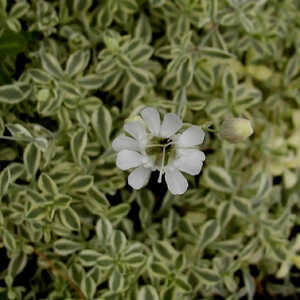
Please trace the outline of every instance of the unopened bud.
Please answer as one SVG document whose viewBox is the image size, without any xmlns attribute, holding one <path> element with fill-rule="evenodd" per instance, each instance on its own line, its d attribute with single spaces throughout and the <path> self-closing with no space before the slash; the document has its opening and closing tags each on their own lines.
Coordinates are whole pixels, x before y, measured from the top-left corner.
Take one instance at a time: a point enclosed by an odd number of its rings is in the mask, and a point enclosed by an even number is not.
<svg viewBox="0 0 300 300">
<path fill-rule="evenodd" d="M 224 120 L 220 128 L 220 133 L 221 137 L 228 141 L 232 143 L 238 143 L 243 141 L 247 138 L 253 133 L 253 129 L 249 120 L 242 118 L 232 118 Z"/>
<path fill-rule="evenodd" d="M 273 74 L 272 70 L 263 65 L 250 65 L 246 67 L 247 72 L 251 75 L 256 79 L 260 81 L 264 81 L 269 79 L 272 75 Z"/>
</svg>

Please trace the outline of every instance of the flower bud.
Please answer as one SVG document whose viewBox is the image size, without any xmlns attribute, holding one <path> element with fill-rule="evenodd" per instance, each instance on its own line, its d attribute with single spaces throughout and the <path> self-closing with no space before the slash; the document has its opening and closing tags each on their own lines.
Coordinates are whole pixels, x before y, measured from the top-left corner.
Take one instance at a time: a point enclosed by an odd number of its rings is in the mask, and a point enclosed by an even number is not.
<svg viewBox="0 0 300 300">
<path fill-rule="evenodd" d="M 228 141 L 232 143 L 238 143 L 243 141 L 247 138 L 253 133 L 253 129 L 249 120 L 242 118 L 232 118 L 224 120 L 220 128 L 220 133 L 221 137 Z"/>
<path fill-rule="evenodd" d="M 263 65 L 250 65 L 246 67 L 247 72 L 251 75 L 256 79 L 260 81 L 264 81 L 269 79 L 272 75 L 273 74 L 272 70 Z"/>
</svg>

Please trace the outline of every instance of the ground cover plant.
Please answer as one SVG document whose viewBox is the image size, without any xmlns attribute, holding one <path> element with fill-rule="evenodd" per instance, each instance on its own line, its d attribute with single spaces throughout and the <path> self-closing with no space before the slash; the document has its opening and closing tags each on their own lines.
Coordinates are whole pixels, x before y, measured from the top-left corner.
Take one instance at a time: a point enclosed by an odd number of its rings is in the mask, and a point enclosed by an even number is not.
<svg viewBox="0 0 300 300">
<path fill-rule="evenodd" d="M 284 298 L 297 299 L 300 293 L 300 186 L 300 62 L 300 3 L 296 0 L 21 0 L 0 0 L 0 299 L 51 300 L 83 299 L 88 300 L 166 300 Z"/>
</svg>

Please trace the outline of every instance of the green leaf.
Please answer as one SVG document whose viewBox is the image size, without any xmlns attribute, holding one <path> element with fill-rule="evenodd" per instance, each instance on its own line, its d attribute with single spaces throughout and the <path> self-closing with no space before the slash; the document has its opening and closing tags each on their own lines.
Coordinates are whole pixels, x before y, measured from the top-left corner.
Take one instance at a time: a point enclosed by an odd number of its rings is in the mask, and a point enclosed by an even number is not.
<svg viewBox="0 0 300 300">
<path fill-rule="evenodd" d="M 159 297 L 157 292 L 153 286 L 147 285 L 146 285 L 139 290 L 137 300 L 159 300 Z"/>
<path fill-rule="evenodd" d="M 125 217 L 126 217 L 129 212 L 130 208 L 131 208 L 129 204 L 125 203 L 123 203 L 116 206 L 111 207 L 108 213 L 107 217 L 111 219 L 116 219 L 120 220 Z"/>
<path fill-rule="evenodd" d="M 43 53 L 41 56 L 42 65 L 45 71 L 47 72 L 58 79 L 62 79 L 62 78 L 64 75 L 64 73 L 58 61 L 52 54 L 48 53 Z"/>
<path fill-rule="evenodd" d="M 25 127 L 20 124 L 6 124 L 6 126 L 7 128 L 14 137 L 20 137 L 27 138 L 29 142 L 32 138 L 33 138 L 31 134 Z"/>
<path fill-rule="evenodd" d="M 65 97 L 67 97 L 71 99 L 71 100 L 74 99 L 79 98 L 77 97 L 81 96 L 81 92 L 79 88 L 73 83 L 70 83 L 65 81 L 61 81 L 59 84 L 59 88 L 60 88 L 62 92 L 64 92 Z"/>
<path fill-rule="evenodd" d="M 139 85 L 143 86 L 148 85 L 149 81 L 149 77 L 147 72 L 146 72 L 140 68 L 135 67 L 131 67 L 131 68 L 127 70 L 129 78 L 136 84 Z"/>
<path fill-rule="evenodd" d="M 238 107 L 239 110 L 245 110 L 261 102 L 262 98 L 262 94 L 260 90 L 253 88 L 246 88 L 242 86 L 240 88 L 244 90 L 242 94 L 239 96 L 238 97 L 239 89 L 237 91 L 237 96 L 236 103 Z"/>
<path fill-rule="evenodd" d="M 71 264 L 68 271 L 69 274 L 71 279 L 78 285 L 81 283 L 85 275 L 85 271 L 83 267 L 79 264 L 74 262 L 74 263 Z"/>
<path fill-rule="evenodd" d="M 119 230 L 117 230 L 113 232 L 111 238 L 111 246 L 114 253 L 122 253 L 124 250 L 126 246 L 127 242 L 126 235 L 125 237 L 124 233 Z"/>
<path fill-rule="evenodd" d="M 220 227 L 217 221 L 215 220 L 209 220 L 202 227 L 200 236 L 199 245 L 202 249 L 205 248 L 205 247 L 216 239 L 220 233 Z"/>
<path fill-rule="evenodd" d="M 225 91 L 230 90 L 235 90 L 237 86 L 237 79 L 235 73 L 230 69 L 226 69 L 228 70 L 224 73 L 223 80 L 222 85 L 223 83 L 223 88 Z"/>
<path fill-rule="evenodd" d="M 263 199 L 269 195 L 272 189 L 272 177 L 265 173 L 260 173 L 258 176 L 257 180 L 258 184 L 258 189 L 257 187 L 256 193 L 253 199 L 254 203 L 257 203 L 261 201 L 261 199 Z"/>
<path fill-rule="evenodd" d="M 120 4 L 119 4 L 124 12 L 128 14 L 132 14 L 135 13 L 138 8 L 138 3 L 137 5 L 136 0 L 120 0 Z"/>
<path fill-rule="evenodd" d="M 64 256 L 69 255 L 81 249 L 82 249 L 82 245 L 80 243 L 70 240 L 62 238 L 54 242 L 54 249 L 57 254 Z"/>
<path fill-rule="evenodd" d="M 251 33 L 254 31 L 254 26 L 252 22 L 247 18 L 245 14 L 241 13 L 243 14 L 240 14 L 240 18 L 239 18 L 242 25 L 246 32 Z"/>
<path fill-rule="evenodd" d="M 93 176 L 87 175 L 79 175 L 74 178 L 68 183 L 68 188 L 71 193 L 83 192 L 87 192 L 92 187 L 94 179 Z"/>
<path fill-rule="evenodd" d="M 91 6 L 93 2 L 92 0 L 73 0 L 72 5 L 73 10 L 78 14 L 86 13 Z"/>
<path fill-rule="evenodd" d="M 40 190 L 44 193 L 48 195 L 56 195 L 59 193 L 58 188 L 56 184 L 50 176 L 45 173 L 42 173 L 39 178 L 38 181 L 38 186 Z"/>
<path fill-rule="evenodd" d="M 81 226 L 80 225 L 80 219 L 78 215 L 75 210 L 74 210 L 70 207 L 66 207 L 68 208 L 59 211 L 59 214 L 61 221 L 68 229 L 76 231 L 79 231 Z"/>
<path fill-rule="evenodd" d="M 81 72 L 86 68 L 88 60 L 89 60 L 89 52 L 80 50 L 78 50 L 69 57 L 67 61 L 66 68 L 66 74 L 71 78 L 80 72 Z"/>
<path fill-rule="evenodd" d="M 190 85 L 191 82 L 193 78 L 193 63 L 191 58 L 189 57 L 188 57 L 180 64 L 177 75 L 179 83 L 183 87 Z"/>
<path fill-rule="evenodd" d="M 295 55 L 296 56 L 291 57 L 288 62 L 284 71 L 284 78 L 285 84 L 287 84 L 299 73 L 300 65 L 299 60 L 299 56 Z"/>
<path fill-rule="evenodd" d="M 20 273 L 22 272 L 26 265 L 28 260 L 28 256 L 22 251 L 18 251 L 18 252 L 13 254 L 10 258 L 8 269 L 8 273 L 13 277 L 14 277 Z"/>
<path fill-rule="evenodd" d="M 252 300 L 254 296 L 256 290 L 256 286 L 254 278 L 252 277 L 248 268 L 243 268 L 242 273 L 243 275 L 243 279 L 246 287 L 248 298 L 248 300 Z"/>
<path fill-rule="evenodd" d="M 25 100 L 28 95 L 28 92 L 24 93 L 21 88 L 22 86 L 21 84 L 15 83 L 14 84 L 4 85 L 0 87 L 0 103 L 11 104 L 15 104 L 19 103 L 24 100 Z M 22 85 L 24 86 L 22 87 L 27 88 L 25 84 Z"/>
<path fill-rule="evenodd" d="M 95 205 L 108 206 L 110 206 L 110 204 L 107 198 L 104 193 L 103 193 L 94 186 L 93 185 L 89 191 L 89 194 L 91 198 L 92 202 L 90 203 L 95 203 Z"/>
<path fill-rule="evenodd" d="M 88 90 L 92 90 L 101 88 L 104 82 L 104 78 L 100 75 L 96 74 L 90 74 L 80 78 L 77 82 L 81 87 Z"/>
<path fill-rule="evenodd" d="M 71 141 L 71 150 L 74 161 L 78 163 L 80 165 L 82 165 L 82 157 L 84 152 L 87 145 L 87 135 L 86 130 L 82 129 L 80 129 L 72 136 Z"/>
<path fill-rule="evenodd" d="M 237 195 L 233 200 L 232 202 L 235 209 L 238 215 L 240 215 L 244 217 L 244 218 L 248 218 L 251 213 L 251 205 L 249 202 L 249 200 L 241 197 L 237 197 Z"/>
<path fill-rule="evenodd" d="M 163 290 L 162 298 L 160 299 L 165 300 L 175 300 L 176 298 L 176 287 L 174 286 L 170 286 L 172 287 L 165 289 L 167 290 Z"/>
<path fill-rule="evenodd" d="M 112 118 L 110 113 L 108 109 L 103 105 L 101 105 L 98 109 L 98 110 L 93 113 L 92 118 L 92 124 L 97 136 L 104 147 L 107 148 L 111 146 L 110 138 L 110 134 L 112 129 Z"/>
<path fill-rule="evenodd" d="M 214 20 L 214 23 L 216 21 L 216 17 L 218 12 L 218 0 L 214 0 L 210 1 L 210 16 L 211 20 Z"/>
<path fill-rule="evenodd" d="M 101 267 L 102 269 L 107 270 L 112 268 L 113 266 L 114 268 L 114 259 L 108 255 L 101 255 L 97 262 L 97 265 Z"/>
<path fill-rule="evenodd" d="M 99 11 L 97 15 L 97 26 L 99 26 L 99 28 L 104 28 L 108 27 L 112 23 L 114 16 L 114 11 L 111 10 L 109 6 L 110 5 L 106 5 L 100 10 Z"/>
<path fill-rule="evenodd" d="M 47 212 L 47 208 L 42 206 L 32 206 L 25 217 L 29 220 L 34 220 L 36 221 L 41 220 L 46 217 Z"/>
<path fill-rule="evenodd" d="M 128 81 L 125 86 L 123 92 L 123 106 L 126 110 L 126 108 L 130 108 L 132 104 L 136 101 L 140 100 L 144 95 L 145 90 L 144 89 L 142 86 L 138 85 L 134 82 Z"/>
<path fill-rule="evenodd" d="M 234 239 L 236 240 L 230 240 L 214 242 L 210 245 L 210 248 L 218 250 L 222 252 L 226 255 L 233 256 L 238 254 L 240 250 L 241 246 L 241 241 L 238 239 Z"/>
<path fill-rule="evenodd" d="M 21 2 L 14 4 L 11 8 L 9 14 L 10 19 L 11 18 L 15 18 L 16 19 L 20 18 L 24 15 L 25 15 L 28 10 L 29 10 L 30 6 L 25 2 Z"/>
<path fill-rule="evenodd" d="M 99 240 L 100 241 L 105 244 L 111 239 L 111 237 L 113 230 L 112 225 L 109 220 L 105 219 L 99 219 L 96 225 L 96 233 Z"/>
<path fill-rule="evenodd" d="M 229 53 L 224 51 L 217 48 L 203 47 L 202 46 L 199 50 L 201 55 L 202 53 L 203 55 L 215 58 L 224 59 L 229 59 L 233 57 L 234 56 Z"/>
<path fill-rule="evenodd" d="M 9 186 L 12 180 L 11 179 L 10 169 L 7 167 L 1 172 L 0 177 L 0 199 L 7 193 L 8 189 Z"/>
<path fill-rule="evenodd" d="M 47 151 L 49 144 L 47 139 L 43 137 L 36 137 L 33 142 L 38 148 L 40 151 L 45 152 Z"/>
<path fill-rule="evenodd" d="M 79 259 L 83 266 L 88 267 L 94 266 L 96 265 L 99 258 L 100 258 L 101 254 L 96 251 L 88 249 L 84 249 L 86 250 L 82 250 L 79 254 Z"/>
<path fill-rule="evenodd" d="M 154 244 L 153 251 L 155 255 L 156 256 L 163 261 L 167 261 L 170 262 L 174 260 L 177 256 L 177 252 L 176 251 L 171 245 L 168 241 L 158 241 Z"/>
<path fill-rule="evenodd" d="M 135 29 L 135 37 L 142 40 L 147 44 L 151 42 L 152 38 L 152 28 L 148 18 L 145 14 L 140 14 L 140 16 L 137 22 Z M 150 54 L 144 55 L 146 54 L 140 55 L 139 54 L 140 59 L 138 59 L 139 62 L 144 61 L 147 59 L 149 59 L 151 55 L 152 54 L 152 49 Z M 133 58 L 133 61 L 137 63 L 137 58 Z"/>
<path fill-rule="evenodd" d="M 221 228 L 225 228 L 223 227 L 226 226 L 232 217 L 233 215 L 231 204 L 232 203 L 226 202 L 224 202 L 219 206 L 217 215 L 217 219 Z"/>
<path fill-rule="evenodd" d="M 39 101 L 37 107 L 38 112 L 42 115 L 47 116 L 53 115 L 58 113 L 61 109 L 61 105 L 63 101 L 63 99 L 62 95 L 63 95 L 62 91 L 57 89 L 53 89 L 51 92 L 49 99 L 48 99 L 45 101 Z"/>
<path fill-rule="evenodd" d="M 24 152 L 23 157 L 25 168 L 27 173 L 31 178 L 35 176 L 36 173 L 40 166 L 41 156 L 41 152 L 33 143 L 29 143 L 25 148 Z"/>
<path fill-rule="evenodd" d="M 52 79 L 50 75 L 45 71 L 41 69 L 40 69 L 33 68 L 28 71 L 30 76 L 36 83 L 44 84 L 48 84 Z"/>
<path fill-rule="evenodd" d="M 168 276 L 169 272 L 168 268 L 166 267 L 165 263 L 158 262 L 154 262 L 150 264 L 150 269 L 148 270 L 152 272 L 155 277 L 162 278 L 166 278 Z"/>
<path fill-rule="evenodd" d="M 0 135 L 3 135 L 5 128 L 4 122 L 2 117 L 0 115 Z"/>
<path fill-rule="evenodd" d="M 25 169 L 23 164 L 19 163 L 11 163 L 8 167 L 9 171 L 10 169 L 10 174 L 11 182 L 15 182 L 15 180 L 19 178 L 25 173 Z"/>
<path fill-rule="evenodd" d="M 183 276 L 180 276 L 176 277 L 174 281 L 175 281 L 176 287 L 178 287 L 185 292 L 190 292 L 192 288 L 191 289 L 191 285 L 188 282 L 186 278 Z"/>
<path fill-rule="evenodd" d="M 18 154 L 15 148 L 7 147 L 2 147 L 4 148 L 0 149 L 0 161 L 13 161 L 17 158 Z"/>
<path fill-rule="evenodd" d="M 131 253 L 125 254 L 122 261 L 127 264 L 128 264 L 128 267 L 137 268 L 144 264 L 145 260 L 145 256 L 141 253 L 136 253 L 135 252 Z"/>
<path fill-rule="evenodd" d="M 182 218 L 179 223 L 179 228 L 181 236 L 182 235 L 187 239 L 194 242 L 197 240 L 198 240 L 199 233 L 196 230 L 193 225 L 188 219 Z"/>
<path fill-rule="evenodd" d="M 46 198 L 40 193 L 36 192 L 36 191 L 31 189 L 27 189 L 26 193 L 27 197 L 31 200 L 33 204 L 36 204 L 40 206 L 44 204 L 45 202 L 46 204 Z"/>
<path fill-rule="evenodd" d="M 184 268 L 186 265 L 186 257 L 184 253 L 180 253 L 177 257 L 174 263 L 174 265 L 175 269 L 179 271 L 184 269 Z"/>
<path fill-rule="evenodd" d="M 205 171 L 203 177 L 205 185 L 215 190 L 226 193 L 232 193 L 235 189 L 232 179 L 229 173 L 223 168 L 216 166 L 210 166 L 205 169 Z"/>
<path fill-rule="evenodd" d="M 0 56 L 4 56 L 8 55 L 11 56 L 15 56 L 24 51 L 28 43 L 28 42 L 24 34 L 20 32 L 18 33 L 11 31 L 5 31 L 0 37 Z"/>
<path fill-rule="evenodd" d="M 94 299 L 94 296 L 96 292 L 97 286 L 95 282 L 91 276 L 87 276 L 81 281 L 80 288 L 85 295 L 86 295 L 87 299 Z"/>
<path fill-rule="evenodd" d="M 215 83 L 215 79 L 210 69 L 209 70 L 202 68 L 203 69 L 197 68 L 196 68 L 194 72 L 193 80 L 193 84 L 199 93 L 210 89 L 213 88 L 213 87 Z"/>
<path fill-rule="evenodd" d="M 118 70 L 112 70 L 109 74 L 105 74 L 102 86 L 101 87 L 102 90 L 105 91 L 110 91 L 118 87 L 119 84 L 121 84 L 122 80 L 124 77 L 124 71 Z"/>
<path fill-rule="evenodd" d="M 119 292 L 123 289 L 124 285 L 124 278 L 122 274 L 120 273 L 118 269 L 115 269 L 110 276 L 109 281 L 109 287 L 111 291 L 115 292 Z"/>
<path fill-rule="evenodd" d="M 217 285 L 220 280 L 220 278 L 218 274 L 213 270 L 205 268 L 200 268 L 198 267 L 194 269 L 196 273 L 197 276 L 199 277 L 200 281 L 201 282 L 207 285 Z"/>
<path fill-rule="evenodd" d="M 150 0 L 150 5 L 152 5 L 154 7 L 160 7 L 164 5 L 166 1 L 167 0 Z"/>
<path fill-rule="evenodd" d="M 17 246 L 15 238 L 7 229 L 3 230 L 2 237 L 5 248 L 10 251 L 15 251 L 17 248 Z"/>
</svg>

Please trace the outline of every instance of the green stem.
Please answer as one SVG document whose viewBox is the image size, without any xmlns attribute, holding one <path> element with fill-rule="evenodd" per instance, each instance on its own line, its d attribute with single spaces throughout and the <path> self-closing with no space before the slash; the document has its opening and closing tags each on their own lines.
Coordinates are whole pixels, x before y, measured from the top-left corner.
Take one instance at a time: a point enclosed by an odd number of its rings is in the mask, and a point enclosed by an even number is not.
<svg viewBox="0 0 300 300">
<path fill-rule="evenodd" d="M 12 140 L 15 141 L 24 141 L 29 142 L 33 140 L 30 138 L 13 137 L 4 136 L 0 136 L 0 139 Z"/>
</svg>

